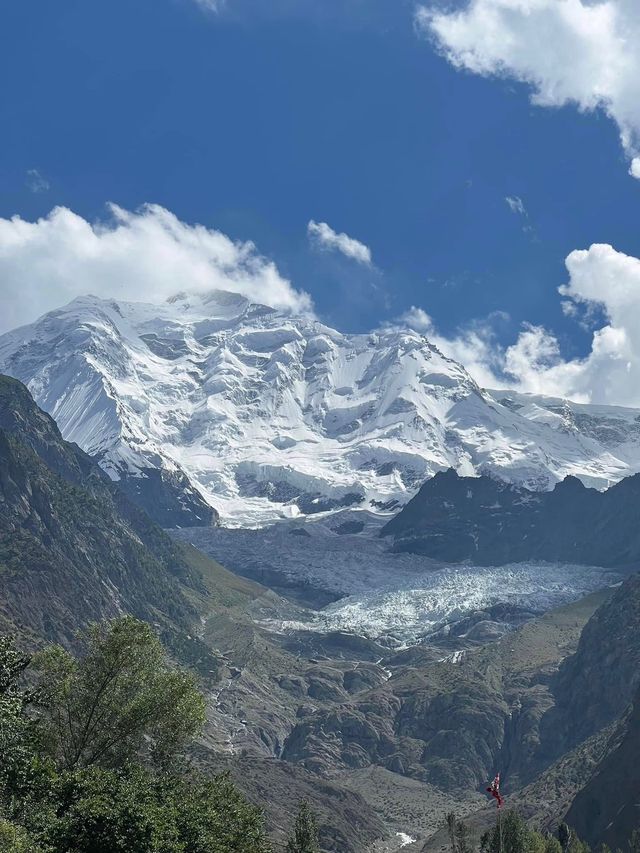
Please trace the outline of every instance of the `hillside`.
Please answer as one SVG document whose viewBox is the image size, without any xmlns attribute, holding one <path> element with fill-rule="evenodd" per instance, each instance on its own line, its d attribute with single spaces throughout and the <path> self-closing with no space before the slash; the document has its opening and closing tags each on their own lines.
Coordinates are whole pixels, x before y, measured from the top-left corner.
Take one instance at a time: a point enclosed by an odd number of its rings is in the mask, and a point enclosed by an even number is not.
<svg viewBox="0 0 640 853">
<path fill-rule="evenodd" d="M 256 630 L 251 614 L 275 612 L 284 604 L 260 585 L 236 576 L 188 544 L 175 543 L 119 490 L 84 451 L 63 440 L 53 420 L 38 408 L 24 386 L 14 379 L 0 376 L 0 577 L 3 583 L 0 604 L 0 633 L 16 633 L 26 645 L 39 646 L 52 640 L 73 647 L 77 630 L 88 623 L 130 613 L 153 624 L 173 659 L 196 670 L 208 702 L 208 722 L 198 750 L 198 761 L 209 770 L 229 769 L 245 791 L 267 810 L 267 822 L 274 835 L 282 837 L 289 829 L 293 803 L 304 794 L 314 801 L 322 818 L 322 837 L 328 842 L 336 836 L 345 851 L 357 853 L 362 842 L 377 839 L 387 830 L 361 796 L 290 765 L 275 766 L 270 732 L 276 726 L 289 728 L 297 710 L 289 702 L 277 708 L 270 679 L 274 671 L 291 673 L 301 664 Z M 247 728 L 250 760 L 244 760 L 240 748 L 230 747 L 230 733 Z M 223 696 L 232 684 L 249 705 L 229 713 Z M 250 727 L 240 723 L 247 713 L 252 718 Z"/>
<path fill-rule="evenodd" d="M 187 630 L 197 614 L 181 587 L 202 590 L 200 578 L 177 547 L 148 518 L 125 498 L 82 450 L 63 441 L 53 420 L 38 409 L 23 385 L 12 379 L 0 377 L 0 561 L 3 584 L 2 611 L 7 624 L 45 639 L 69 643 L 78 627 L 90 620 L 112 617 L 124 611 L 174 629 Z"/>
<path fill-rule="evenodd" d="M 452 470 L 437 474 L 423 485 L 417 494 L 382 530 L 382 535 L 391 538 L 394 551 L 415 553 L 435 559 L 455 563 L 468 560 L 481 565 L 498 565 L 533 561 L 609 567 L 638 567 L 640 561 L 640 475 L 628 477 L 603 492 L 587 488 L 575 477 L 568 477 L 550 491 L 538 492 L 488 477 L 460 477 Z"/>
<path fill-rule="evenodd" d="M 164 528 L 215 524 L 218 510 L 226 524 L 255 527 L 277 519 L 352 506 L 378 511 L 404 505 L 427 477 L 451 467 L 465 476 L 486 473 L 534 490 L 547 489 L 570 474 L 599 489 L 640 470 L 640 428 L 636 409 L 581 405 L 562 400 L 481 390 L 462 365 L 444 356 L 425 336 L 406 329 L 388 328 L 361 335 L 344 334 L 305 317 L 291 316 L 227 292 L 215 291 L 203 296 L 183 294 L 158 305 L 83 297 L 27 326 L 0 336 L 0 370 L 25 382 L 39 405 L 56 419 L 64 437 L 94 456 L 111 478 Z"/>
</svg>

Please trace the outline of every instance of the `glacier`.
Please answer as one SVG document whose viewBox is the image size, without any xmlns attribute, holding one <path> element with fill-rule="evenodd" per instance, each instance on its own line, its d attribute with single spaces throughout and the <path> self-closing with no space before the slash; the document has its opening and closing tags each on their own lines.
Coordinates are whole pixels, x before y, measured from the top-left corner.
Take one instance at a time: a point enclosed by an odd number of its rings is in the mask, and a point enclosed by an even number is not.
<svg viewBox="0 0 640 853">
<path fill-rule="evenodd" d="M 529 619 L 621 581 L 625 572 L 563 563 L 521 563 L 496 567 L 442 564 L 420 555 L 391 552 L 388 543 L 378 536 L 383 520 L 379 515 L 361 510 L 348 510 L 302 521 L 282 521 L 261 529 L 197 528 L 171 531 L 173 536 L 204 551 L 236 573 L 263 582 L 295 599 L 302 590 L 307 606 L 288 615 L 264 618 L 262 626 L 277 633 L 314 632 L 325 634 L 340 632 L 356 634 L 397 649 L 424 642 L 489 640 Z M 341 532 L 358 518 L 363 526 L 358 534 Z"/>
<path fill-rule="evenodd" d="M 484 642 L 496 639 L 503 633 L 529 619 L 577 600 L 588 594 L 620 582 L 623 574 L 594 567 L 531 563 L 498 567 L 446 566 L 413 579 L 410 585 L 404 579 L 364 593 L 349 596 L 318 611 L 310 611 L 304 619 L 264 620 L 264 626 L 278 632 L 311 631 L 322 633 L 342 632 L 356 634 L 398 649 L 406 648 L 421 642 L 451 640 Z M 452 664 L 459 661 L 458 652 L 450 657 Z"/>
<path fill-rule="evenodd" d="M 425 336 L 407 329 L 385 328 L 366 334 L 344 334 L 309 317 L 286 314 L 232 293 L 216 291 L 204 295 L 180 294 L 158 305 L 86 296 L 0 337 L 0 371 L 24 381 L 40 406 L 55 418 L 64 436 L 95 456 L 112 479 L 143 477 L 150 470 L 166 471 L 217 510 L 226 526 L 257 528 L 280 520 L 338 511 L 350 506 L 385 514 L 407 502 L 424 479 L 451 467 L 462 475 L 488 474 L 535 489 L 548 489 L 570 473 L 599 490 L 640 469 L 640 410 L 583 404 L 539 396 L 480 388 L 463 366 L 444 356 Z"/>
</svg>

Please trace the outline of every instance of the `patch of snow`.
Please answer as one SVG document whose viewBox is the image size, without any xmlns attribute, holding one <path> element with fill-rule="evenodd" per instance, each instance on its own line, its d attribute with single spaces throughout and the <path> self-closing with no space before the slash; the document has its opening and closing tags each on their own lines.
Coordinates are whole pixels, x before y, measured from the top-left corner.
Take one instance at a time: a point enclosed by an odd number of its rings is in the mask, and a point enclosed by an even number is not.
<svg viewBox="0 0 640 853">
<path fill-rule="evenodd" d="M 400 847 L 404 847 L 415 842 L 417 839 L 404 832 L 397 832 L 395 836 L 399 839 Z"/>
<path fill-rule="evenodd" d="M 448 663 L 455 665 L 462 663 L 464 659 L 466 652 L 465 650 L 457 650 L 451 654 L 439 660 L 439 662 Z"/>
</svg>

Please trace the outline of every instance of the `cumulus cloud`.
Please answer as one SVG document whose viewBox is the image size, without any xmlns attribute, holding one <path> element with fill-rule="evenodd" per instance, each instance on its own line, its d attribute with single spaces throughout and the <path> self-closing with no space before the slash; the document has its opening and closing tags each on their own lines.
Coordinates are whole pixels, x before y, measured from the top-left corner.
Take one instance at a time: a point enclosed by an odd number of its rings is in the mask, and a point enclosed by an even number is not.
<svg viewBox="0 0 640 853">
<path fill-rule="evenodd" d="M 412 306 L 397 319 L 400 324 L 419 332 L 426 334 L 434 332 L 435 328 L 432 318 L 424 309 L 416 306 Z"/>
<path fill-rule="evenodd" d="M 332 251 L 337 251 L 359 263 L 369 266 L 372 264 L 372 256 L 369 247 L 344 233 L 336 233 L 327 223 L 311 220 L 308 224 L 307 231 L 309 238 L 313 244 L 322 249 Z"/>
<path fill-rule="evenodd" d="M 171 212 L 157 205 L 146 205 L 134 213 L 110 204 L 108 220 L 92 224 L 67 208 L 57 207 L 45 218 L 32 223 L 17 216 L 10 219 L 0 218 L 0 284 L 3 308 L 0 324 L 0 332 L 31 321 L 42 313 L 60 306 L 76 296 L 91 293 L 99 296 L 157 302 L 181 291 L 204 292 L 215 289 L 226 289 L 281 309 L 304 313 L 312 312 L 311 298 L 305 293 L 297 290 L 279 272 L 274 263 L 260 255 L 251 242 L 235 242 L 219 231 L 182 222 Z"/>
<path fill-rule="evenodd" d="M 582 358 L 564 358 L 557 336 L 542 326 L 525 324 L 513 344 L 505 347 L 498 344 L 491 318 L 483 323 L 475 323 L 451 336 L 443 336 L 434 326 L 421 328 L 410 321 L 412 317 L 429 316 L 422 310 L 414 307 L 401 318 L 405 324 L 424 332 L 447 355 L 464 364 L 475 379 L 484 387 L 514 387 L 521 391 L 565 397 L 578 401 L 635 406 L 640 406 L 640 259 L 623 254 L 607 244 L 594 244 L 587 250 L 575 250 L 565 259 L 570 281 L 559 289 L 565 313 L 579 321 L 601 318 L 596 327 L 591 326 L 592 338 L 588 354 Z"/>
<path fill-rule="evenodd" d="M 636 0 L 479 0 L 470 0 L 463 10 L 444 11 L 428 6 L 418 7 L 416 21 L 419 30 L 433 39 L 452 64 L 477 74 L 510 77 L 531 85 L 533 102 L 542 106 L 560 106 L 572 103 L 585 112 L 601 108 L 617 123 L 623 146 L 631 162 L 630 173 L 640 179 L 640 3 Z"/>
</svg>

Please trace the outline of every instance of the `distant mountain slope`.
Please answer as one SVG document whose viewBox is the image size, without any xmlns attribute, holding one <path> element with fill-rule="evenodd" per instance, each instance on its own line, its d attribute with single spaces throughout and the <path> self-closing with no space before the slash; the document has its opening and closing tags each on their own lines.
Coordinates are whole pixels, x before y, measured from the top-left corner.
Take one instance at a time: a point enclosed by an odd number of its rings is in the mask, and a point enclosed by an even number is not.
<svg viewBox="0 0 640 853">
<path fill-rule="evenodd" d="M 81 625 L 92 619 L 109 618 L 126 611 L 164 626 L 187 631 L 198 615 L 186 592 L 205 593 L 205 586 L 199 572 L 185 557 L 184 550 L 171 541 L 141 510 L 129 502 L 102 471 L 79 447 L 65 442 L 53 420 L 38 408 L 25 387 L 14 379 L 0 375 L 0 579 L 3 591 L 0 606 L 4 624 L 46 639 L 68 642 Z"/>
<path fill-rule="evenodd" d="M 640 694 L 638 694 L 632 708 L 611 739 L 609 754 L 600 764 L 590 780 L 575 798 L 565 818 L 581 837 L 592 845 L 606 844 L 612 849 L 625 849 L 633 831 L 638 829 L 638 805 L 640 801 L 640 764 L 637 759 L 640 754 Z"/>
<path fill-rule="evenodd" d="M 393 537 L 393 550 L 420 554 L 447 562 L 471 561 L 476 564 L 489 565 L 536 561 L 560 562 L 607 567 L 640 567 L 640 475 L 630 476 L 603 492 L 586 488 L 575 477 L 568 477 L 551 491 L 535 492 L 484 476 L 477 478 L 458 477 L 454 470 L 438 473 L 422 486 L 418 493 L 382 530 L 382 536 Z"/>
<path fill-rule="evenodd" d="M 27 326 L 0 337 L 0 369 L 26 383 L 40 406 L 54 416 L 65 436 L 96 457 L 105 471 L 162 526 L 202 526 L 215 522 L 214 506 L 230 524 L 254 526 L 282 517 L 352 505 L 378 509 L 406 502 L 426 478 L 449 467 L 465 475 L 489 473 L 533 489 L 547 489 L 570 473 L 600 489 L 640 469 L 640 411 L 481 390 L 461 365 L 443 356 L 424 336 L 408 330 L 387 328 L 370 334 L 346 335 L 306 318 L 288 316 L 230 293 L 214 292 L 205 296 L 180 296 L 159 306 L 83 297 Z"/>
</svg>

